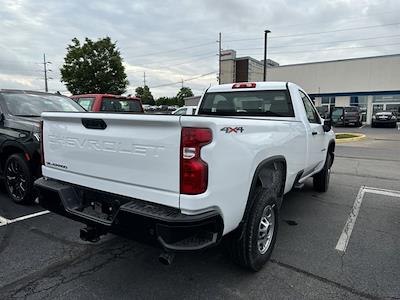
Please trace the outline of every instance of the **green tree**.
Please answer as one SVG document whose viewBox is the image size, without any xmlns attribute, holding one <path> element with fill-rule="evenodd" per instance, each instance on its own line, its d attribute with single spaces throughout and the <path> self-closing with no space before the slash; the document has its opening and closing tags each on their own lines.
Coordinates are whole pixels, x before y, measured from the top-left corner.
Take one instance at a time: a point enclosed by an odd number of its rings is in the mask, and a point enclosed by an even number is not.
<svg viewBox="0 0 400 300">
<path fill-rule="evenodd" d="M 184 98 L 194 96 L 194 95 L 191 89 L 187 87 L 182 87 L 177 94 L 176 99 L 177 97 L 178 102 L 176 103 L 180 106 L 183 106 L 184 104 Z"/>
<path fill-rule="evenodd" d="M 165 97 L 161 97 L 156 100 L 156 105 L 167 105 L 167 103 L 169 99 L 170 98 Z"/>
<path fill-rule="evenodd" d="M 129 83 L 126 76 L 125 69 L 122 63 L 123 60 L 116 46 L 109 37 L 93 41 L 87 38 L 82 45 L 77 38 L 72 39 L 72 44 L 67 46 L 67 53 L 64 59 L 64 64 L 60 69 L 62 82 L 64 82 L 69 92 L 73 94 L 96 93 L 102 93 L 121 94 L 125 92 L 126 88 Z"/>
<path fill-rule="evenodd" d="M 145 104 L 154 105 L 155 103 L 154 99 L 148 86 L 146 85 L 143 87 L 137 87 L 135 90 L 135 92 L 137 97 L 141 98 L 142 103 Z"/>
</svg>

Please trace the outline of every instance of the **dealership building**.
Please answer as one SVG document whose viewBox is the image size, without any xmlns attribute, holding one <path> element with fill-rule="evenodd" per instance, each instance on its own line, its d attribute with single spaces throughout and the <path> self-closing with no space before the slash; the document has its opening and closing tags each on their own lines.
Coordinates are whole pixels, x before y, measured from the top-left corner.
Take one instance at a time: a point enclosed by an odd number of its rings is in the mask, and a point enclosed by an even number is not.
<svg viewBox="0 0 400 300">
<path fill-rule="evenodd" d="M 363 121 L 370 125 L 373 113 L 383 110 L 391 110 L 400 114 L 400 54 L 360 58 L 327 61 L 287 65 L 279 65 L 271 60 L 267 60 L 267 81 L 289 81 L 297 84 L 307 91 L 321 111 L 330 111 L 333 107 L 358 106 L 363 113 Z M 236 52 L 232 50 L 226 50 L 225 55 L 221 57 L 221 83 L 243 82 L 250 81 L 262 81 L 263 75 L 262 61 L 258 61 L 253 58 L 247 57 L 236 58 Z"/>
</svg>

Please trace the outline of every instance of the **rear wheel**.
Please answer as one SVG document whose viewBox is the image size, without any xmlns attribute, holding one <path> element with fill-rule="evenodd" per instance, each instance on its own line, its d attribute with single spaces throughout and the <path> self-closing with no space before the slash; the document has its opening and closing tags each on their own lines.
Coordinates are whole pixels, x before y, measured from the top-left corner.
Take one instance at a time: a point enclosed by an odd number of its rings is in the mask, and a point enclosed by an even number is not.
<svg viewBox="0 0 400 300">
<path fill-rule="evenodd" d="M 328 190 L 330 178 L 332 159 L 332 155 L 328 152 L 324 166 L 322 170 L 313 177 L 313 185 L 315 190 L 319 192 L 325 192 Z"/>
<path fill-rule="evenodd" d="M 233 233 L 228 238 L 227 244 L 228 250 L 233 260 L 240 265 L 254 271 L 259 271 L 269 259 L 275 244 L 278 227 L 278 213 L 276 189 L 265 189 L 258 185 L 253 194 L 252 208 L 245 218 L 240 230 Z"/>
<path fill-rule="evenodd" d="M 33 177 L 30 170 L 29 166 L 23 155 L 18 153 L 12 155 L 6 160 L 4 173 L 5 177 L 5 186 L 8 194 L 11 199 L 15 202 L 19 204 L 28 204 L 33 203 L 34 199 L 33 194 Z"/>
</svg>

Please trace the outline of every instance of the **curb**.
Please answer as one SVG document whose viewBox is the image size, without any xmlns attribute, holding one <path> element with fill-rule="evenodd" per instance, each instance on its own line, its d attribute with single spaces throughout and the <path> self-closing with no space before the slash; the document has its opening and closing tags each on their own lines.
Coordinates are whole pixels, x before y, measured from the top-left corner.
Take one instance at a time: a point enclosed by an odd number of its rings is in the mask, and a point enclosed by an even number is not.
<svg viewBox="0 0 400 300">
<path fill-rule="evenodd" d="M 353 135 L 356 137 L 348 138 L 336 139 L 336 143 L 342 143 L 358 141 L 363 139 L 367 137 L 366 136 L 365 134 L 353 133 L 344 133 L 340 132 L 342 133 L 336 133 L 339 134 L 346 134 Z"/>
</svg>

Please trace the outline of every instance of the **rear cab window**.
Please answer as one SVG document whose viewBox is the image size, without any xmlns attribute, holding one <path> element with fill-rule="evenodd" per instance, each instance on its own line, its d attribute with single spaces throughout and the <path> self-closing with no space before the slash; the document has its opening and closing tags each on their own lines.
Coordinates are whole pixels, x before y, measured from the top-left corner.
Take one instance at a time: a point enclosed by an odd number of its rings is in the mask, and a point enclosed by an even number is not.
<svg viewBox="0 0 400 300">
<path fill-rule="evenodd" d="M 117 112 L 138 113 L 142 113 L 142 107 L 140 101 L 136 99 L 116 98 L 111 98 L 103 97 L 102 100 L 101 107 L 100 111 Z"/>
<path fill-rule="evenodd" d="M 295 117 L 293 107 L 289 93 L 287 90 L 260 90 L 258 91 L 245 91 L 223 92 L 215 92 L 207 93 L 202 101 L 198 114 L 205 115 L 236 116 L 257 116 L 280 117 Z"/>
<path fill-rule="evenodd" d="M 82 106 L 85 110 L 90 111 L 92 110 L 93 104 L 95 100 L 95 98 L 93 97 L 82 97 L 84 98 L 79 98 L 75 101 Z"/>
</svg>

